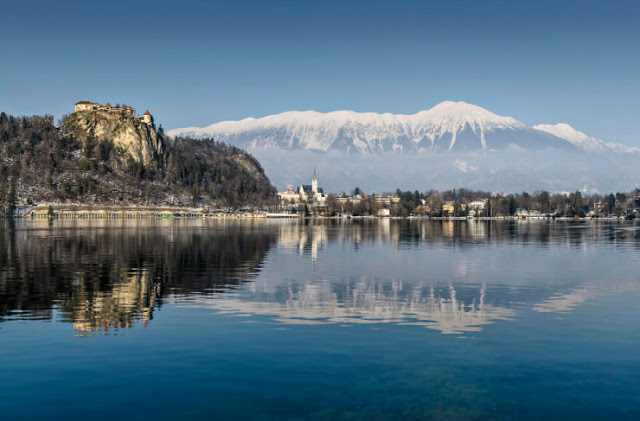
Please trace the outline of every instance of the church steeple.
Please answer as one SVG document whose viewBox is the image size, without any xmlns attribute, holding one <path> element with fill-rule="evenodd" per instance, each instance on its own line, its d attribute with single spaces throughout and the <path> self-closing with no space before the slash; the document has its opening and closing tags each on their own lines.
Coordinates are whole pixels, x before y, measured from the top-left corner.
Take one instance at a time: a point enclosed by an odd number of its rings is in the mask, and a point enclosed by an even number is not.
<svg viewBox="0 0 640 421">
<path fill-rule="evenodd" d="M 316 173 L 316 168 L 314 165 L 314 173 L 312 181 L 312 191 L 314 195 L 318 193 L 318 185 Z"/>
</svg>

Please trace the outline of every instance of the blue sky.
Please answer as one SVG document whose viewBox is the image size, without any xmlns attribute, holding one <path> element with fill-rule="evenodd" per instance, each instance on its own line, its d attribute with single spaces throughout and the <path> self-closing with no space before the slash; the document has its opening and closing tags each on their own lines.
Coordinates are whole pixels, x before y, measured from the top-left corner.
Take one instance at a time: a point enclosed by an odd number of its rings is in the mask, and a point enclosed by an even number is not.
<svg viewBox="0 0 640 421">
<path fill-rule="evenodd" d="M 0 36 L 3 41 L 0 68 L 0 110 L 19 115 L 52 113 L 57 117 L 72 110 L 72 104 L 80 99 L 129 104 L 143 111 L 148 107 L 165 129 L 192 125 L 203 126 L 222 120 L 261 116 L 291 110 L 331 111 L 342 109 L 380 112 L 413 113 L 447 99 L 467 101 L 529 124 L 565 122 L 593 136 L 640 146 L 637 124 L 640 114 L 640 2 L 636 1 L 399 1 L 201 1 L 95 2 L 77 1 L 11 1 L 0 5 Z"/>
</svg>

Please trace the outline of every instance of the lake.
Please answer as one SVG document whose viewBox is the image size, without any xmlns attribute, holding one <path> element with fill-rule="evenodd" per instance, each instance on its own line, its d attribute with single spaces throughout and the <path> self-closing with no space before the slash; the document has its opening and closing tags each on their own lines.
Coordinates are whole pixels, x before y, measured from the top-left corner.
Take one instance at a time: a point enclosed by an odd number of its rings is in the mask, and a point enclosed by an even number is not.
<svg viewBox="0 0 640 421">
<path fill-rule="evenodd" d="M 450 221 L 386 220 L 346 221 L 285 220 L 191 220 L 107 221 L 0 221 L 0 412 L 5 420 L 94 420 L 253 419 L 257 420 L 556 419 L 640 419 L 640 223 L 611 221 Z"/>
</svg>

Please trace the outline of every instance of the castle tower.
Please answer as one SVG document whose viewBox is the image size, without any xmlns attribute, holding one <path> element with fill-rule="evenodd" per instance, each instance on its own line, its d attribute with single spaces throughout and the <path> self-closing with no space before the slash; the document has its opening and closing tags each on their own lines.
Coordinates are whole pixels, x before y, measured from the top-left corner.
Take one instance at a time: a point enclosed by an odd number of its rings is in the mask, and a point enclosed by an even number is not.
<svg viewBox="0 0 640 421">
<path fill-rule="evenodd" d="M 314 173 L 312 183 L 312 191 L 314 195 L 315 196 L 318 192 L 318 184 L 316 174 L 316 169 L 314 165 Z"/>
<path fill-rule="evenodd" d="M 152 124 L 153 122 L 153 118 L 149 111 L 147 109 L 143 116 L 142 121 L 147 124 Z"/>
<path fill-rule="evenodd" d="M 85 100 L 81 101 L 80 101 L 75 104 L 75 112 L 84 111 L 90 111 L 94 109 L 95 108 L 95 104 L 89 101 L 83 101 Z"/>
</svg>

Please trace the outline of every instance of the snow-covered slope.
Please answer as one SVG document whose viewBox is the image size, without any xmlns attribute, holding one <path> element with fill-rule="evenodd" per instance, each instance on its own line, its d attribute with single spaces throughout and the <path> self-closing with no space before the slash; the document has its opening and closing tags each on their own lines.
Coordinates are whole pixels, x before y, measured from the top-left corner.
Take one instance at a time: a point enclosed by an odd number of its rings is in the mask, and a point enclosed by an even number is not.
<svg viewBox="0 0 640 421">
<path fill-rule="evenodd" d="M 565 140 L 573 144 L 579 148 L 586 151 L 609 151 L 627 153 L 640 153 L 640 148 L 632 147 L 617 143 L 608 143 L 594 137 L 589 136 L 582 132 L 576 130 L 568 124 L 562 123 L 553 125 L 549 124 L 540 124 L 533 127 L 535 129 L 549 133 Z"/>
<path fill-rule="evenodd" d="M 194 127 L 171 130 L 168 134 L 172 136 L 210 137 L 250 150 L 262 163 L 272 182 L 280 188 L 293 187 L 309 182 L 313 168 L 317 166 L 322 185 L 329 191 L 337 192 L 357 186 L 377 192 L 392 191 L 398 187 L 423 190 L 432 188 L 444 189 L 462 186 L 487 190 L 504 191 L 540 190 L 559 191 L 580 189 L 586 192 L 624 190 L 638 185 L 640 170 L 637 165 L 637 154 L 640 149 L 604 142 L 580 132 L 565 124 L 528 126 L 510 117 L 498 115 L 480 107 L 463 102 L 446 101 L 430 109 L 411 115 L 364 113 L 341 111 L 326 113 L 311 111 L 295 111 L 259 118 L 220 122 L 203 128 Z M 443 151 L 451 153 L 435 153 L 431 151 Z"/>
<path fill-rule="evenodd" d="M 171 136 L 211 137 L 244 148 L 259 148 L 289 150 L 339 151 L 369 153 L 389 151 L 394 152 L 413 152 L 431 150 L 463 151 L 501 149 L 544 149 L 548 148 L 575 149 L 574 144 L 545 131 L 531 128 L 513 118 L 498 115 L 480 107 L 463 102 L 445 101 L 428 110 L 409 115 L 366 113 L 358 113 L 351 111 L 341 111 L 322 113 L 313 111 L 287 112 L 257 119 L 249 118 L 238 121 L 225 121 L 202 128 L 192 127 L 172 130 L 167 133 Z"/>
</svg>

